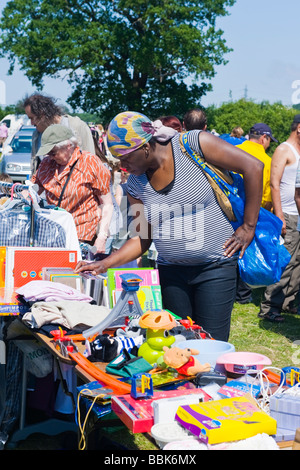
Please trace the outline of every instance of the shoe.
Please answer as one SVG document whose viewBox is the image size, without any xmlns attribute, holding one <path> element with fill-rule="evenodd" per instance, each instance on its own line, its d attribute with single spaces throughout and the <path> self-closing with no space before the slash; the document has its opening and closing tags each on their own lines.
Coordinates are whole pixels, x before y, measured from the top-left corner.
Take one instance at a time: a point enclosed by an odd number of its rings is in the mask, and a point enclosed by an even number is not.
<svg viewBox="0 0 300 470">
<path fill-rule="evenodd" d="M 299 308 L 298 308 L 295 306 L 289 306 L 283 310 L 284 313 L 297 314 L 299 314 Z"/>
<path fill-rule="evenodd" d="M 264 320 L 268 320 L 268 321 L 277 323 L 281 323 L 285 321 L 284 317 L 278 312 L 274 312 L 274 311 L 272 312 L 268 312 L 264 314 L 261 312 L 259 312 L 258 317 Z"/>
</svg>

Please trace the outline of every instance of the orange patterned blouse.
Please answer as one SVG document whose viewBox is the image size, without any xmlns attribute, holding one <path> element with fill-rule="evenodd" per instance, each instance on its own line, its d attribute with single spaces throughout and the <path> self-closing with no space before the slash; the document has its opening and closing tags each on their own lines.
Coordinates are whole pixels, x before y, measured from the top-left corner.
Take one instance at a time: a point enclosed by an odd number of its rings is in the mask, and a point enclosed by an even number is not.
<svg viewBox="0 0 300 470">
<path fill-rule="evenodd" d="M 101 202 L 101 195 L 107 194 L 110 189 L 110 172 L 100 160 L 97 156 L 85 151 L 81 151 L 78 146 L 74 151 L 69 162 L 60 174 L 58 172 L 58 166 L 56 162 L 49 157 L 45 157 L 42 161 L 36 173 L 32 178 L 33 182 L 39 185 L 40 191 L 45 190 L 46 197 L 49 204 L 57 206 L 59 198 L 73 163 L 76 163 L 64 193 L 60 206 L 72 214 L 76 227 L 79 240 L 91 241 L 95 235 L 100 216 L 98 207 Z"/>
</svg>

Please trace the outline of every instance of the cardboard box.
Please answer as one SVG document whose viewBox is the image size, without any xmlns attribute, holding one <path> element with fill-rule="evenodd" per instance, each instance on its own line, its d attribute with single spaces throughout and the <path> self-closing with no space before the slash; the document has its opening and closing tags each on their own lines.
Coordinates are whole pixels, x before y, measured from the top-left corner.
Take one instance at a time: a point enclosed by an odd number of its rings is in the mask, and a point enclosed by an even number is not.
<svg viewBox="0 0 300 470">
<path fill-rule="evenodd" d="M 260 409 L 249 393 L 242 397 L 228 398 L 195 405 L 182 406 L 178 408 L 175 419 L 185 428 L 206 444 L 215 444 L 245 439 L 260 433 L 265 433 L 271 435 L 276 435 L 276 429 L 277 425 L 276 420 Z"/>
<path fill-rule="evenodd" d="M 154 424 L 154 410 L 152 404 L 155 400 L 160 399 L 171 398 L 201 393 L 204 401 L 211 399 L 204 391 L 198 388 L 186 389 L 179 388 L 175 390 L 155 391 L 152 398 L 142 398 L 136 399 L 132 398 L 130 394 L 117 396 L 112 396 L 111 404 L 112 410 L 129 429 L 134 433 L 139 433 L 150 432 L 151 428 Z"/>
<path fill-rule="evenodd" d="M 289 430 L 295 432 L 300 426 L 300 397 L 288 395 L 284 393 L 280 395 L 272 395 L 270 398 L 270 416 L 276 419 L 278 427 L 285 430 Z"/>
</svg>

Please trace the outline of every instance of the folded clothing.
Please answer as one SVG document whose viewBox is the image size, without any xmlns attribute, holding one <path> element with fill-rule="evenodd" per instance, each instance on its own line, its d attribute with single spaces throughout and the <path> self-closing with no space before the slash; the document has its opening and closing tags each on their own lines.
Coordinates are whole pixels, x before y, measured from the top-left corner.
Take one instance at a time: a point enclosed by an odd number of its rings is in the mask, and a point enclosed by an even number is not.
<svg viewBox="0 0 300 470">
<path fill-rule="evenodd" d="M 93 298 L 82 293 L 78 290 L 64 284 L 50 281 L 45 281 L 41 280 L 39 281 L 32 281 L 17 289 L 16 293 L 24 298 L 24 300 L 28 302 L 43 301 L 47 302 L 63 300 L 68 300 L 88 302 L 92 302 Z"/>
<path fill-rule="evenodd" d="M 110 312 L 110 308 L 102 306 L 92 305 L 91 304 L 79 301 L 66 301 L 62 300 L 57 302 L 37 302 L 32 305 L 31 311 L 24 314 L 22 319 L 29 327 L 38 329 L 47 324 L 57 324 L 69 329 L 79 328 L 83 329 L 95 326 L 106 318 Z"/>
</svg>

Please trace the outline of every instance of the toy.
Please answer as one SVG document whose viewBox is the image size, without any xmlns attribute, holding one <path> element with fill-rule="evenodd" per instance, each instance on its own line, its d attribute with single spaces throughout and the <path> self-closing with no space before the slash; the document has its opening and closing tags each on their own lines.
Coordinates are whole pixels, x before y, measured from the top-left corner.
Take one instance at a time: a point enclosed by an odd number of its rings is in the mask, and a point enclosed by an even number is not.
<svg viewBox="0 0 300 470">
<path fill-rule="evenodd" d="M 187 317 L 187 319 L 183 319 L 179 320 L 179 322 L 185 329 L 191 333 L 195 336 L 186 336 L 186 339 L 193 339 L 191 338 L 200 339 L 212 339 L 211 335 L 207 332 L 200 326 L 196 324 L 195 323 L 190 317 Z"/>
<path fill-rule="evenodd" d="M 151 364 L 157 363 L 158 359 L 164 354 L 163 347 L 166 346 L 171 346 L 175 341 L 175 337 L 169 334 L 169 330 L 175 326 L 176 322 L 170 313 L 164 310 L 155 310 L 151 311 L 149 310 L 142 315 L 139 321 L 140 328 L 146 328 L 146 340 L 140 347 L 138 351 L 138 355 L 141 356 Z"/>
<path fill-rule="evenodd" d="M 126 323 L 126 318 L 134 315 L 141 316 L 143 312 L 137 297 L 137 292 L 143 279 L 137 276 L 128 273 L 120 275 L 122 282 L 122 292 L 116 304 L 104 320 L 97 325 L 88 329 L 83 332 L 83 335 L 86 339 L 97 334 L 101 334 L 107 328 L 123 327 Z"/>
<path fill-rule="evenodd" d="M 132 377 L 131 384 L 131 397 L 136 398 L 134 399 L 143 398 L 148 398 L 153 397 L 153 384 L 152 379 L 150 374 L 144 373 L 138 373 L 140 374 L 136 374 Z M 140 384 L 140 388 L 138 391 L 137 386 L 138 381 Z"/>
<path fill-rule="evenodd" d="M 282 371 L 280 377 L 280 383 L 281 383 L 285 386 L 294 386 L 295 384 L 300 382 L 300 368 L 291 366 L 290 367 L 286 367 L 282 368 Z M 287 378 L 287 374 L 290 374 L 290 379 L 288 382 Z"/>
<path fill-rule="evenodd" d="M 228 372 L 242 375 L 247 373 L 248 370 L 261 370 L 267 365 L 271 365 L 271 360 L 267 357 L 261 354 L 254 353 L 248 352 L 233 352 L 224 354 L 217 359 L 217 364 L 223 364 L 225 368 Z"/>
<path fill-rule="evenodd" d="M 130 393 L 131 389 L 131 385 L 120 381 L 117 379 L 112 377 L 99 369 L 79 352 L 77 347 L 70 337 L 64 334 L 63 330 L 59 329 L 59 334 L 57 330 L 53 330 L 54 338 L 54 344 L 56 349 L 65 357 L 69 357 L 80 367 L 96 380 L 104 384 L 108 387 L 112 389 L 114 393 L 121 394 L 125 394 Z"/>
<path fill-rule="evenodd" d="M 193 376 L 197 374 L 202 372 L 206 372 L 210 371 L 211 367 L 209 363 L 202 364 L 193 356 L 199 354 L 199 351 L 192 349 L 183 349 L 176 347 L 171 348 L 163 347 L 164 352 L 163 359 L 166 365 L 175 369 L 181 374 L 189 376 Z"/>
<path fill-rule="evenodd" d="M 86 341 L 86 356 L 89 360 L 93 360 L 103 362 L 110 362 L 120 354 L 123 349 L 125 349 L 133 354 L 136 354 L 139 347 L 143 342 L 143 336 L 141 335 L 137 337 L 131 338 L 130 340 L 125 337 L 114 337 L 107 334 L 97 335 L 95 339 L 92 342 Z"/>
</svg>

